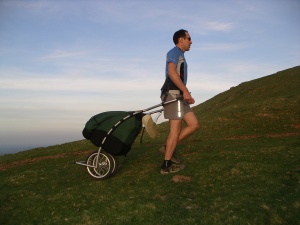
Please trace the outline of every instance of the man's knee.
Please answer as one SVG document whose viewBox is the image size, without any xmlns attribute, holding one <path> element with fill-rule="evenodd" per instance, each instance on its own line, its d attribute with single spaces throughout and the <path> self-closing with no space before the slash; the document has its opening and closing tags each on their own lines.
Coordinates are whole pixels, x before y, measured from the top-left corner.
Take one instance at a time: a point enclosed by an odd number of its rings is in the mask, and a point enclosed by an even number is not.
<svg viewBox="0 0 300 225">
<path fill-rule="evenodd" d="M 198 121 L 194 113 L 193 112 L 186 114 L 186 115 L 184 119 L 185 122 L 191 131 L 194 132 L 200 128 L 199 122 Z"/>
<path fill-rule="evenodd" d="M 197 122 L 198 123 L 194 123 L 190 126 L 193 131 L 193 132 L 197 131 L 200 127 L 199 123 Z"/>
</svg>

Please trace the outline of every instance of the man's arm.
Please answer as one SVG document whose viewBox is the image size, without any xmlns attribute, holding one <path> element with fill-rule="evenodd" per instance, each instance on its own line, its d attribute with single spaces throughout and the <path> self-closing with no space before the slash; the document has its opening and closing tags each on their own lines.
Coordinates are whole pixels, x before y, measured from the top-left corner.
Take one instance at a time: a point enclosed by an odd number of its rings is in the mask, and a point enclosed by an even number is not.
<svg viewBox="0 0 300 225">
<path fill-rule="evenodd" d="M 169 62 L 168 65 L 168 73 L 169 77 L 176 86 L 183 92 L 183 96 L 184 100 L 188 102 L 189 104 L 193 104 L 195 101 L 190 94 L 190 93 L 187 88 L 184 84 L 180 78 L 178 72 L 177 74 L 176 65 L 173 63 Z"/>
</svg>

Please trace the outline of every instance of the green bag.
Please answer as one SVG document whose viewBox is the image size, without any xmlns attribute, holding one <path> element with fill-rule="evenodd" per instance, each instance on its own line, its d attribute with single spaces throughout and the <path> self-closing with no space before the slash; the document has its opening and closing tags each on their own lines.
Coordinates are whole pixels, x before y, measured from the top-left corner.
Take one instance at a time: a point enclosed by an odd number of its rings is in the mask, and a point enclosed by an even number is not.
<svg viewBox="0 0 300 225">
<path fill-rule="evenodd" d="M 142 113 L 138 113 L 122 111 L 111 111 L 98 114 L 90 118 L 87 122 L 82 132 L 83 136 L 87 139 L 91 141 L 95 146 L 101 147 L 107 152 L 114 155 L 126 155 L 131 148 L 131 146 L 136 138 L 140 132 L 142 128 L 142 117 L 145 115 Z"/>
</svg>

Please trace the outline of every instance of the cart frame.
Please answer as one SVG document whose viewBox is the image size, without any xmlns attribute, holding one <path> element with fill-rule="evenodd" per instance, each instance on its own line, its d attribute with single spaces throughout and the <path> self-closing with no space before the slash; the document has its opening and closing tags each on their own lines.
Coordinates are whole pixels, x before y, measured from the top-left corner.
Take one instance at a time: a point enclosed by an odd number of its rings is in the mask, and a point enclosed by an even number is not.
<svg viewBox="0 0 300 225">
<path fill-rule="evenodd" d="M 153 111 L 149 111 L 162 106 L 184 99 L 181 97 L 175 99 L 155 105 L 145 109 L 135 111 L 126 116 L 120 120 L 114 125 L 112 127 L 107 133 L 106 135 L 103 139 L 99 147 L 98 152 L 93 153 L 90 155 L 86 161 L 80 161 L 75 163 L 86 167 L 90 175 L 98 179 L 105 179 L 111 176 L 116 170 L 116 162 L 114 156 L 104 151 L 103 147 L 102 147 L 107 139 L 114 130 L 121 124 L 128 119 L 138 114 L 143 113 L 150 115 L 156 113 L 163 112 L 164 110 L 163 108 Z M 98 174 L 101 172 L 95 170 L 100 166 L 104 166 L 105 168 L 109 167 L 107 172 L 106 170 L 104 175 Z M 100 162 L 100 154 L 102 158 L 103 157 L 104 157 L 102 163 L 98 163 Z M 96 175 L 94 173 L 95 171 Z"/>
</svg>

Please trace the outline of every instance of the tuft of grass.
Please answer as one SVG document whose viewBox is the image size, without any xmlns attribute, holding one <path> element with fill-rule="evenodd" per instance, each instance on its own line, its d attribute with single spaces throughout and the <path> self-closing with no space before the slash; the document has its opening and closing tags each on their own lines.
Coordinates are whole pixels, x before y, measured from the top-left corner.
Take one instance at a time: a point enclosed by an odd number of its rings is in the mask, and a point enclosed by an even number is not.
<svg viewBox="0 0 300 225">
<path fill-rule="evenodd" d="M 84 140 L 38 149 L 0 157 L 0 224 L 111 224 L 115 225 L 134 224 L 201 224 L 300 224 L 300 218 L 300 125 L 299 110 L 300 88 L 299 66 L 264 78 L 244 83 L 221 94 L 194 108 L 202 127 L 199 131 L 180 145 L 176 151 L 187 167 L 178 174 L 191 178 L 190 181 L 175 183 L 172 179 L 175 174 L 163 176 L 158 171 L 163 158 L 157 150 L 164 143 L 168 129 L 167 123 L 158 126 L 159 136 L 154 140 L 145 135 L 141 145 L 138 137 L 127 157 L 118 157 L 119 166 L 116 174 L 110 179 L 98 181 L 89 176 L 84 167 L 75 164 L 74 162 L 83 160 L 92 152 L 98 149 L 88 141 Z"/>
</svg>

